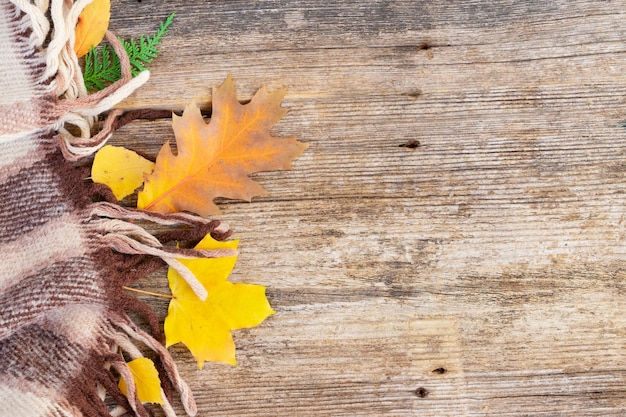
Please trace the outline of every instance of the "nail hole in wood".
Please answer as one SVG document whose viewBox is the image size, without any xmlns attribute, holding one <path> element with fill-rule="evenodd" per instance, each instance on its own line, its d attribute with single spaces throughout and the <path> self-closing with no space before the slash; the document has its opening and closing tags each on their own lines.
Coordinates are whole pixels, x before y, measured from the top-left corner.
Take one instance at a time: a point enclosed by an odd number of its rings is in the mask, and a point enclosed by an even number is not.
<svg viewBox="0 0 626 417">
<path fill-rule="evenodd" d="M 414 149 L 418 148 L 421 144 L 418 140 L 410 140 L 405 143 L 399 145 L 399 147 L 402 147 L 410 149 Z"/>
<path fill-rule="evenodd" d="M 434 55 L 432 49 L 434 45 L 432 45 L 427 42 L 422 42 L 422 43 L 418 45 L 418 51 L 425 51 L 425 55 L 428 60 L 432 59 Z"/>
<path fill-rule="evenodd" d="M 420 398 L 424 398 L 428 396 L 429 392 L 428 390 L 423 387 L 422 387 L 415 389 L 415 395 L 419 397 Z"/>
<path fill-rule="evenodd" d="M 440 367 L 435 369 L 431 372 L 441 375 L 442 375 L 446 373 L 447 371 L 444 367 Z"/>
<path fill-rule="evenodd" d="M 419 50 L 427 50 L 431 48 L 431 45 L 427 42 L 423 42 L 419 44 L 418 47 Z"/>
<path fill-rule="evenodd" d="M 401 93 L 401 95 L 405 96 L 412 100 L 416 100 L 418 98 L 422 95 L 422 91 L 420 89 L 414 88 L 416 89 L 411 89 L 405 92 Z"/>
</svg>

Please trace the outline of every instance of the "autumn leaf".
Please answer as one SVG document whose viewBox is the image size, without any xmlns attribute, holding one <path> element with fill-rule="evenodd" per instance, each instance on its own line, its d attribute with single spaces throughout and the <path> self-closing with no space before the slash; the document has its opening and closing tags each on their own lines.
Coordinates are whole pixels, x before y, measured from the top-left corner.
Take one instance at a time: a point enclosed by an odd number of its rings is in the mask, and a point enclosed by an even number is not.
<svg viewBox="0 0 626 417">
<path fill-rule="evenodd" d="M 131 194 L 143 184 L 145 175 L 151 173 L 154 168 L 154 163 L 141 156 L 134 152 L 122 147 L 107 145 L 100 149 L 95 155 L 91 173 L 92 180 L 96 183 L 104 184 L 110 187 L 117 199 L 120 200 Z"/>
<path fill-rule="evenodd" d="M 231 334 L 231 330 L 253 327 L 258 325 L 270 315 L 274 313 L 267 300 L 264 286 L 232 283 L 226 280 L 236 263 L 236 256 L 228 257 L 181 260 L 195 275 L 207 290 L 209 295 L 205 301 L 200 300 L 182 277 L 171 267 L 168 272 L 168 278 L 173 297 L 170 303 L 164 326 L 167 347 L 182 342 L 187 346 L 197 361 L 200 369 L 206 361 L 223 362 L 236 366 L 235 345 Z M 236 249 L 239 241 L 218 242 L 208 235 L 195 247 L 199 249 Z"/>
<path fill-rule="evenodd" d="M 79 58 L 83 56 L 102 41 L 108 28 L 110 16 L 110 0 L 95 0 L 85 7 L 79 17 L 75 30 L 75 34 L 74 51 Z"/>
<path fill-rule="evenodd" d="M 127 363 L 133 377 L 139 401 L 152 403 L 163 404 L 163 400 L 161 392 L 161 387 L 158 372 L 152 360 L 145 358 L 138 358 Z M 127 388 L 126 381 L 121 377 L 118 385 L 122 393 L 127 396 Z"/>
<path fill-rule="evenodd" d="M 178 155 L 173 155 L 169 142 L 164 145 L 158 155 L 153 173 L 146 179 L 143 190 L 138 194 L 138 208 L 164 213 L 190 211 L 205 216 L 221 213 L 213 202 L 213 198 L 220 197 L 250 201 L 252 197 L 267 194 L 262 186 L 247 176 L 252 173 L 263 171 L 291 169 L 291 162 L 309 146 L 292 138 L 276 138 L 271 136 L 270 130 L 287 112 L 279 106 L 285 94 L 284 88 L 269 94 L 264 87 L 259 90 L 248 104 L 242 105 L 237 101 L 233 79 L 229 76 L 221 86 L 213 89 L 212 117 L 208 125 L 204 120 L 198 107 L 193 103 L 188 106 L 181 117 L 173 116 L 173 123 Z"/>
</svg>

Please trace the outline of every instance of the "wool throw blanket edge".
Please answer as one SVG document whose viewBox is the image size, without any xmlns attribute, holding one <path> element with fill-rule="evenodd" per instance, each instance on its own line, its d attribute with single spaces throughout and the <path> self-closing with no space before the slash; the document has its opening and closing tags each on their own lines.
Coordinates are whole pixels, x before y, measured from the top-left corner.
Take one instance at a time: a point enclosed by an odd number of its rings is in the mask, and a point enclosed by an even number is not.
<svg viewBox="0 0 626 417">
<path fill-rule="evenodd" d="M 2 74 L 0 81 L 0 251 L 2 258 L 0 268 L 0 416 L 83 417 L 135 415 L 150 416 L 149 410 L 138 401 L 132 377 L 124 358 L 134 359 L 143 355 L 138 345 L 151 349 L 160 360 L 159 371 L 167 398 L 176 390 L 188 415 L 195 415 L 197 411 L 192 395 L 162 343 L 158 320 L 149 307 L 123 292 L 122 288 L 164 264 L 175 267 L 192 285 L 194 277 L 175 259 L 229 255 L 223 253 L 197 252 L 163 245 L 170 239 L 198 240 L 208 233 L 221 240 L 229 235 L 228 226 L 186 214 L 166 216 L 125 209 L 108 201 L 94 201 L 107 195 L 101 188 L 84 184 L 85 174 L 70 163 L 96 151 L 110 136 L 112 123 L 122 112 L 111 110 L 101 132 L 91 135 L 91 129 L 98 114 L 107 111 L 147 80 L 147 72 L 133 79 L 123 48 L 117 45 L 125 71 L 123 79 L 98 94 L 88 96 L 83 84 L 81 71 L 73 51 L 73 29 L 80 12 L 92 0 L 0 0 L 0 47 Z M 158 237 L 150 234 L 138 224 L 146 221 L 169 225 L 187 225 L 187 230 Z M 147 319 L 150 329 L 142 330 L 128 316 L 128 311 L 137 311 Z M 126 380 L 129 396 L 122 395 L 116 384 L 120 376 Z M 176 415 L 167 399 L 161 407 L 168 417 Z M 74 137 L 70 124 L 81 134 Z"/>
</svg>

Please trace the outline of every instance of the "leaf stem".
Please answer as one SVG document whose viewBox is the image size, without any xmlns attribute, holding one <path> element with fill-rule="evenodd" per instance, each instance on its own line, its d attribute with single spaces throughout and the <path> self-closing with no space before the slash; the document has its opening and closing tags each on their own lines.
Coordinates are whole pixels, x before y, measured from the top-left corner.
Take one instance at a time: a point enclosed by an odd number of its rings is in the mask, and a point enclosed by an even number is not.
<svg viewBox="0 0 626 417">
<path fill-rule="evenodd" d="M 152 296 L 169 299 L 175 298 L 171 295 L 153 292 L 138 289 L 130 287 L 124 286 L 122 288 L 127 290 L 130 291 Z"/>
</svg>

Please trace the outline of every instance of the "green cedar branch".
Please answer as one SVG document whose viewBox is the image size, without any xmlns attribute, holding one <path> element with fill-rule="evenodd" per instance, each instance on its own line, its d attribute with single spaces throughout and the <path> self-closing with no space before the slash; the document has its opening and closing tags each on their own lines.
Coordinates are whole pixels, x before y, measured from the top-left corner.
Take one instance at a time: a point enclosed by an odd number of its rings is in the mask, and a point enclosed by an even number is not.
<svg viewBox="0 0 626 417">
<path fill-rule="evenodd" d="M 92 48 L 85 56 L 85 63 L 83 75 L 85 85 L 88 91 L 92 92 L 100 90 L 121 78 L 121 70 L 119 58 L 110 44 L 104 44 L 101 46 Z M 151 63 L 157 56 L 159 52 L 158 47 L 160 45 L 162 37 L 168 32 L 168 28 L 174 20 L 174 12 L 168 16 L 168 17 L 160 26 L 155 35 L 151 36 L 141 36 L 138 40 L 134 39 L 126 40 L 120 39 L 129 57 L 133 77 L 146 69 L 145 65 Z"/>
</svg>

